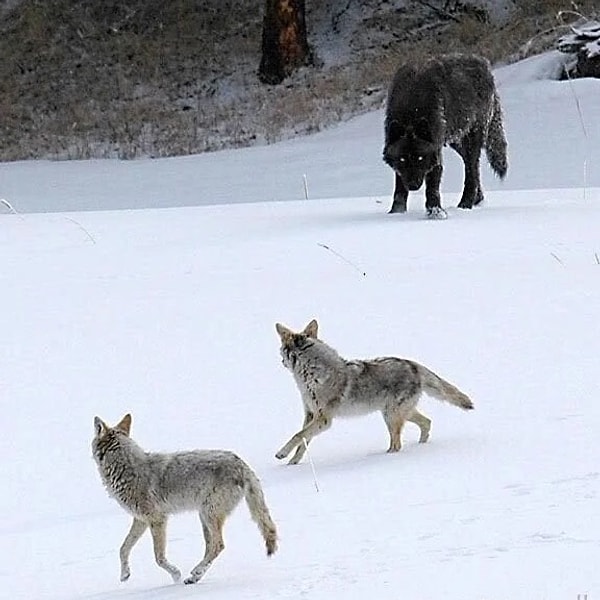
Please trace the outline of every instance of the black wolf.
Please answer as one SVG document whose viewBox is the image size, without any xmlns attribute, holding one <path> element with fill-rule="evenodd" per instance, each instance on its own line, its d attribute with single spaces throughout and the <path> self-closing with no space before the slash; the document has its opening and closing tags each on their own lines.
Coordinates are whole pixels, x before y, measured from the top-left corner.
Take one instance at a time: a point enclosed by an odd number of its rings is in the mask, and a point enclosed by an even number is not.
<svg viewBox="0 0 600 600">
<path fill-rule="evenodd" d="M 489 163 L 499 177 L 503 178 L 507 171 L 507 145 L 504 132 L 501 107 L 490 66 L 485 59 L 474 55 L 448 54 L 403 64 L 398 68 L 390 87 L 386 106 L 384 160 L 395 172 L 395 189 L 390 213 L 406 212 L 408 192 L 419 189 L 425 179 L 427 215 L 433 218 L 445 218 L 446 214 L 441 206 L 439 189 L 442 172 L 442 145 L 449 145 L 462 157 L 465 168 L 464 188 L 459 208 L 470 208 L 481 203 L 484 198 L 480 181 L 479 164 L 481 151 L 484 147 Z"/>
</svg>

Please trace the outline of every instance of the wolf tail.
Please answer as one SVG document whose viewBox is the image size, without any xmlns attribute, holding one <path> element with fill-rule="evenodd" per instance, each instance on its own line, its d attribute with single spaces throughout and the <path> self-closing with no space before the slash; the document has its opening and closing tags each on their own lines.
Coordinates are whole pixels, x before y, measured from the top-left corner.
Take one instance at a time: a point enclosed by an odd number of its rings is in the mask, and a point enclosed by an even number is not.
<svg viewBox="0 0 600 600">
<path fill-rule="evenodd" d="M 439 400 L 447 402 L 465 410 L 469 410 L 474 409 L 474 405 L 470 398 L 453 385 L 448 382 L 427 368 L 417 363 L 423 389 L 427 394 Z"/>
<path fill-rule="evenodd" d="M 265 501 L 264 494 L 259 479 L 249 467 L 246 475 L 244 488 L 246 501 L 252 518 L 257 524 L 266 544 L 267 554 L 269 556 L 275 553 L 277 549 L 277 531 Z"/>
<path fill-rule="evenodd" d="M 487 136 L 484 144 L 488 161 L 494 171 L 501 179 L 505 177 L 508 169 L 507 152 L 507 142 L 505 136 L 503 122 L 502 110 L 498 93 L 495 91 L 493 96 L 490 119 L 487 132 Z"/>
</svg>

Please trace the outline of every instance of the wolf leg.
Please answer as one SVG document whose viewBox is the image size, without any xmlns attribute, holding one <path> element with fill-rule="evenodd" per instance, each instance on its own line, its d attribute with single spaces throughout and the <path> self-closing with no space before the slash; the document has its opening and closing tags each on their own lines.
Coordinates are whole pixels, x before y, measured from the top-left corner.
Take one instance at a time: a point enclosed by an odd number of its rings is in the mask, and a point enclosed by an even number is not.
<svg viewBox="0 0 600 600">
<path fill-rule="evenodd" d="M 167 520 L 165 516 L 150 523 L 150 530 L 152 535 L 155 558 L 157 565 L 167 571 L 172 577 L 174 582 L 178 582 L 181 577 L 180 571 L 166 559 L 165 553 L 166 547 L 166 528 Z"/>
<path fill-rule="evenodd" d="M 288 463 L 289 464 L 298 464 L 303 457 L 305 453 L 309 441 L 307 439 L 306 444 L 303 443 L 297 446 L 296 451 Z M 314 417 L 313 413 L 306 411 L 305 414 L 305 418 L 303 424 L 303 430 L 312 421 Z"/>
<path fill-rule="evenodd" d="M 428 217 L 434 219 L 444 219 L 448 216 L 446 212 L 441 206 L 440 185 L 443 169 L 441 162 L 427 173 L 425 178 L 426 190 L 426 212 Z"/>
<path fill-rule="evenodd" d="M 393 202 L 391 207 L 388 213 L 402 213 L 406 212 L 407 208 L 408 190 L 405 186 L 400 176 L 395 172 L 395 187 L 393 197 Z"/>
<path fill-rule="evenodd" d="M 226 517 L 218 518 L 211 514 L 200 512 L 200 518 L 202 525 L 205 543 L 205 553 L 203 559 L 193 568 L 189 577 L 184 580 L 184 584 L 193 584 L 198 582 L 205 574 L 213 562 L 224 549 L 224 544 L 222 536 L 222 528 Z"/>
<path fill-rule="evenodd" d="M 131 551 L 133 547 L 141 537 L 148 527 L 148 524 L 138 519 L 134 518 L 130 529 L 120 548 L 120 555 L 121 571 L 120 580 L 124 581 L 128 580 L 130 576 L 129 557 Z"/>
<path fill-rule="evenodd" d="M 460 143 L 452 144 L 451 147 L 457 151 L 463 160 L 465 172 L 463 193 L 460 201 L 457 207 L 462 208 L 471 209 L 474 205 L 483 202 L 483 195 L 480 180 L 480 157 L 483 146 L 483 133 L 481 129 L 477 127 L 466 134 Z"/>
<path fill-rule="evenodd" d="M 384 409 L 382 412 L 384 420 L 388 428 L 390 439 L 390 445 L 388 449 L 388 453 L 396 452 L 401 449 L 401 434 L 406 418 L 404 413 L 398 410 L 390 409 Z"/>
<path fill-rule="evenodd" d="M 330 428 L 331 427 L 332 419 L 321 413 L 316 415 L 314 419 L 305 427 L 297 433 L 291 437 L 289 441 L 276 453 L 276 458 L 281 459 L 285 458 L 295 448 L 306 441 L 307 444 L 317 435 Z"/>
<path fill-rule="evenodd" d="M 428 441 L 430 432 L 431 424 L 431 420 L 416 409 L 414 409 L 412 413 L 407 417 L 407 421 L 409 421 L 415 424 L 419 427 L 420 431 L 420 436 L 419 443 L 425 443 Z"/>
</svg>

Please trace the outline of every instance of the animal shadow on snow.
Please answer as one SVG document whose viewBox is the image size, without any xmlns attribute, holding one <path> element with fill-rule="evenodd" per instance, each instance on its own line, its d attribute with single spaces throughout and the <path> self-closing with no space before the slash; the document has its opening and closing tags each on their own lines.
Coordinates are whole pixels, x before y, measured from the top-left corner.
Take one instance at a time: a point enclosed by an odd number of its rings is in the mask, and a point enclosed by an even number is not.
<svg viewBox="0 0 600 600">
<path fill-rule="evenodd" d="M 69 600 L 172 600 L 183 598 L 197 597 L 199 594 L 204 595 L 221 592 L 231 594 L 234 598 L 237 592 L 247 589 L 249 585 L 258 585 L 258 579 L 250 578 L 245 574 L 243 579 L 236 577 L 231 578 L 227 576 L 203 580 L 197 586 L 187 586 L 183 582 L 149 585 L 144 587 L 134 588 L 134 582 L 128 582 L 122 583 L 116 587 L 100 592 L 95 592 L 87 594 L 78 594 Z"/>
<path fill-rule="evenodd" d="M 355 473 L 363 468 L 379 468 L 386 465 L 400 473 L 404 465 L 411 468 L 420 467 L 432 460 L 437 460 L 440 456 L 445 460 L 451 460 L 454 455 L 458 462 L 465 453 L 472 453 L 474 448 L 478 446 L 478 439 L 470 435 L 448 435 L 442 438 L 438 436 L 435 440 L 431 440 L 426 444 L 419 444 L 417 439 L 406 442 L 399 454 L 389 454 L 385 449 L 379 450 L 369 450 L 366 446 L 362 451 L 358 448 L 343 455 L 332 456 L 328 454 L 321 456 L 320 452 L 311 446 L 311 458 L 313 462 L 319 486 L 325 489 L 326 485 L 321 485 L 321 480 L 329 475 L 344 473 Z M 314 482 L 310 460 L 297 465 L 277 464 L 261 468 L 262 478 L 268 488 L 287 484 L 291 481 L 305 480 L 308 484 L 314 486 Z"/>
</svg>

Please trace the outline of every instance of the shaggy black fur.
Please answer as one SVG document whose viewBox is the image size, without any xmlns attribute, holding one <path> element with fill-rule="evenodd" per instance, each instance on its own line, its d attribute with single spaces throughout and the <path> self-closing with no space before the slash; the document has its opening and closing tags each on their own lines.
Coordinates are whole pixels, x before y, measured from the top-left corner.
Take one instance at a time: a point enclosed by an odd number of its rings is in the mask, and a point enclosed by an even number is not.
<svg viewBox="0 0 600 600">
<path fill-rule="evenodd" d="M 441 208 L 439 187 L 442 174 L 442 146 L 449 145 L 462 157 L 465 168 L 464 188 L 459 208 L 469 208 L 482 202 L 484 197 L 480 181 L 479 164 L 481 149 L 485 148 L 488 161 L 497 175 L 503 179 L 507 171 L 507 145 L 504 133 L 501 107 L 489 63 L 480 56 L 449 54 L 404 64 L 399 67 L 390 86 L 386 111 L 384 161 L 395 171 L 395 188 L 391 212 L 406 212 L 408 192 L 419 189 L 424 181 L 426 186 L 426 208 L 428 215 L 434 218 L 444 217 L 446 212 Z"/>
</svg>

